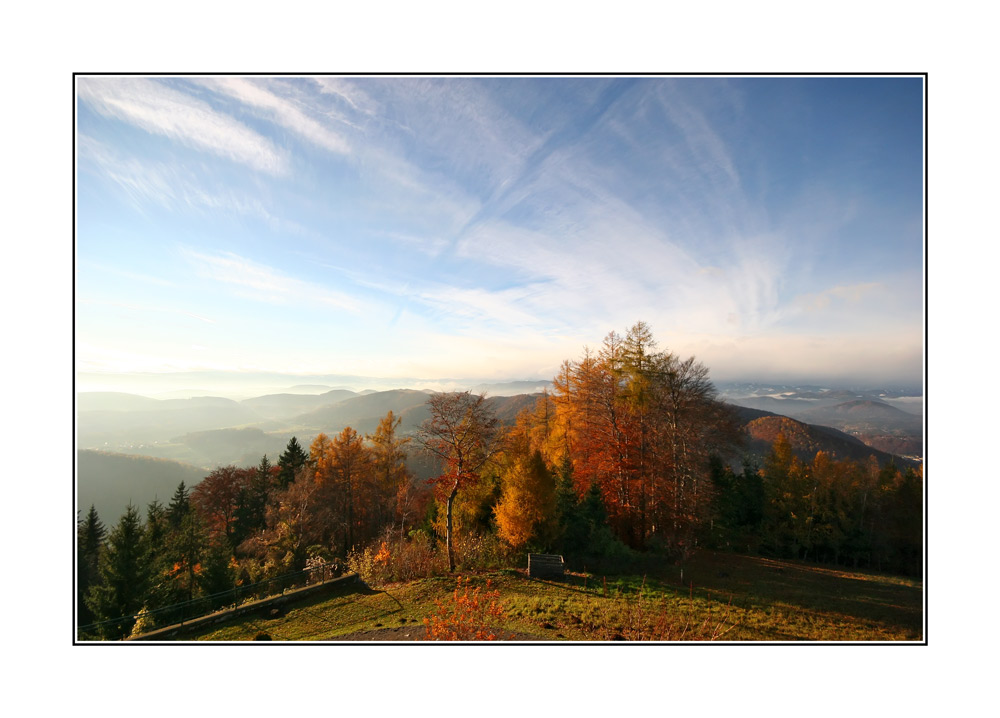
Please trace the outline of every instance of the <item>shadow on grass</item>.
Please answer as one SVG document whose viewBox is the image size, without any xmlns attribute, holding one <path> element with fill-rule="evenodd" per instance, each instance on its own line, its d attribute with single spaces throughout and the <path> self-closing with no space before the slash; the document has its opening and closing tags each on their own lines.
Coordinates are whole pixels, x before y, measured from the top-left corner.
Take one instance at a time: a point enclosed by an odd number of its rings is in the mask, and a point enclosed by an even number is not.
<svg viewBox="0 0 1000 718">
<path fill-rule="evenodd" d="M 785 606 L 806 614 L 813 612 L 841 614 L 879 623 L 904 627 L 913 635 L 921 635 L 923 614 L 922 584 L 918 581 L 887 575 L 857 572 L 830 566 L 814 565 L 787 560 L 709 552 L 704 552 L 691 560 L 686 567 L 685 582 L 698 595 L 721 592 L 745 597 L 748 603 L 760 606 Z"/>
</svg>

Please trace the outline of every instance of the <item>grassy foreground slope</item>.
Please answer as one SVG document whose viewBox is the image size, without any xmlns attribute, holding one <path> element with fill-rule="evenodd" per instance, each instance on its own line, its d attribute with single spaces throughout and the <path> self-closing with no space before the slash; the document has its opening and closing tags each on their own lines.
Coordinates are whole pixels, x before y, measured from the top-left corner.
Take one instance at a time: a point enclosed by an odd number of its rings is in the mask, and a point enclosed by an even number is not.
<svg viewBox="0 0 1000 718">
<path fill-rule="evenodd" d="M 522 569 L 508 569 L 472 575 L 472 585 L 497 590 L 507 616 L 494 627 L 521 640 L 555 641 L 688 640 L 753 641 L 923 641 L 923 595 L 921 582 L 895 577 L 852 572 L 800 563 L 703 551 L 686 564 L 638 575 L 606 577 L 589 573 L 570 574 L 562 581 L 529 579 Z M 187 637 L 183 640 L 236 641 L 253 640 L 265 633 L 271 640 L 301 641 L 373 640 L 416 641 L 424 636 L 423 619 L 438 610 L 438 602 L 450 605 L 456 585 L 455 577 L 439 576 L 368 589 L 354 589 L 297 604 L 281 615 L 244 618 Z"/>
</svg>

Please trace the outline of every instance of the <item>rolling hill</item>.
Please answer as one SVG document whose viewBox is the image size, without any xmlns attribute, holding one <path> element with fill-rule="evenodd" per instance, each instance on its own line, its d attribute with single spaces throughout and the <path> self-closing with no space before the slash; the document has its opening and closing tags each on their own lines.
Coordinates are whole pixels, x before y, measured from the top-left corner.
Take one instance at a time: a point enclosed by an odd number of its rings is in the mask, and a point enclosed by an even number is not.
<svg viewBox="0 0 1000 718">
<path fill-rule="evenodd" d="M 81 515 L 85 514 L 91 505 L 95 506 L 103 522 L 110 528 L 125 511 L 130 502 L 137 507 L 144 518 L 148 503 L 157 498 L 166 505 L 182 480 L 189 489 L 205 478 L 206 472 L 198 467 L 170 460 L 81 449 L 77 454 L 77 507 Z"/>
<path fill-rule="evenodd" d="M 866 461 L 869 456 L 874 456 L 881 465 L 891 462 L 901 465 L 908 465 L 913 462 L 875 449 L 854 437 L 829 427 L 807 424 L 784 416 L 770 415 L 751 419 L 743 426 L 748 438 L 748 448 L 752 454 L 762 458 L 770 451 L 771 445 L 779 433 L 783 433 L 789 441 L 795 454 L 804 462 L 811 462 L 818 451 L 823 451 L 840 460 Z"/>
<path fill-rule="evenodd" d="M 227 427 L 251 425 L 262 421 L 263 417 L 249 407 L 235 401 L 219 397 L 200 397 L 185 399 L 158 400 L 132 395 L 109 396 L 107 392 L 97 397 L 82 393 L 77 396 L 78 405 L 77 420 L 77 439 L 79 447 L 98 449 L 127 447 L 131 445 L 165 440 L 170 437 L 185 433 Z M 116 408 L 87 409 L 88 406 L 112 406 Z"/>
<path fill-rule="evenodd" d="M 374 432 L 379 422 L 390 410 L 404 419 L 400 429 L 402 433 L 414 432 L 429 415 L 425 407 L 429 393 L 415 390 L 399 389 L 355 396 L 333 404 L 289 418 L 287 423 L 295 430 L 322 432 L 329 434 L 338 432 L 349 425 L 361 434 Z"/>
<path fill-rule="evenodd" d="M 345 400 L 358 396 L 355 392 L 340 389 L 336 389 L 319 394 L 299 394 L 291 393 L 271 394 L 244 400 L 240 403 L 244 406 L 248 407 L 261 416 L 274 420 L 284 420 L 323 407 L 331 406 Z"/>
</svg>

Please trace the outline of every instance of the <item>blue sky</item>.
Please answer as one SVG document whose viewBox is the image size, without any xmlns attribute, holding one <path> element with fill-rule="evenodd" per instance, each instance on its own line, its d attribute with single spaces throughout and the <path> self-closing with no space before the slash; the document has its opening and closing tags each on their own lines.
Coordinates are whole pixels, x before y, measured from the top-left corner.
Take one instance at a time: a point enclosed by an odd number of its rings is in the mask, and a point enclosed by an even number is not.
<svg viewBox="0 0 1000 718">
<path fill-rule="evenodd" d="M 77 369 L 82 372 L 259 371 L 392 377 L 515 379 L 552 377 L 561 362 L 641 319 L 650 325 L 662 348 L 701 359 L 714 378 L 919 384 L 923 357 L 923 85 L 920 78 L 395 77 L 77 77 L 76 314 Z"/>
</svg>

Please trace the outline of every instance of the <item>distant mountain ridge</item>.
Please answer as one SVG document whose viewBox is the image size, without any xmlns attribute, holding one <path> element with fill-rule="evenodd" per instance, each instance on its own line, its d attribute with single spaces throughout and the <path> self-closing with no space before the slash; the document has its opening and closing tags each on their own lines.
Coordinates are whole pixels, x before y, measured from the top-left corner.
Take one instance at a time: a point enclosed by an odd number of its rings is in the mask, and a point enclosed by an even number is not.
<svg viewBox="0 0 1000 718">
<path fill-rule="evenodd" d="M 269 419 L 283 419 L 290 418 L 308 411 L 327 406 L 331 406 L 345 400 L 358 396 L 356 392 L 340 389 L 333 389 L 320 394 L 300 394 L 290 393 L 270 394 L 243 400 L 241 404 L 250 408 Z"/>
<path fill-rule="evenodd" d="M 401 419 L 400 434 L 413 434 L 430 415 L 426 404 L 431 392 L 411 389 L 356 393 L 338 388 L 319 394 L 269 394 L 238 402 L 217 397 L 160 400 L 128 394 L 106 393 L 82 397 L 78 403 L 79 495 L 83 510 L 106 492 L 108 509 L 130 499 L 143 505 L 154 497 L 168 498 L 182 477 L 189 486 L 198 482 L 214 467 L 227 464 L 252 466 L 266 453 L 274 463 L 293 434 L 306 449 L 319 432 L 334 435 L 348 425 L 362 435 L 372 433 L 389 410 Z M 897 454 L 920 455 L 911 438 L 886 435 L 880 444 L 869 445 L 842 431 L 760 409 L 730 404 L 747 436 L 747 452 L 758 457 L 766 456 L 778 431 L 784 432 L 803 461 L 810 461 L 820 449 L 838 458 L 861 461 L 872 455 L 881 463 L 893 461 L 902 466 L 907 461 L 880 450 L 881 446 L 898 448 Z M 900 419 L 899 414 L 919 422 L 919 418 L 869 400 L 854 400 L 816 409 L 852 419 L 873 416 Z M 540 393 L 487 396 L 487 402 L 504 424 L 512 425 L 520 411 L 534 407 Z"/>
</svg>

